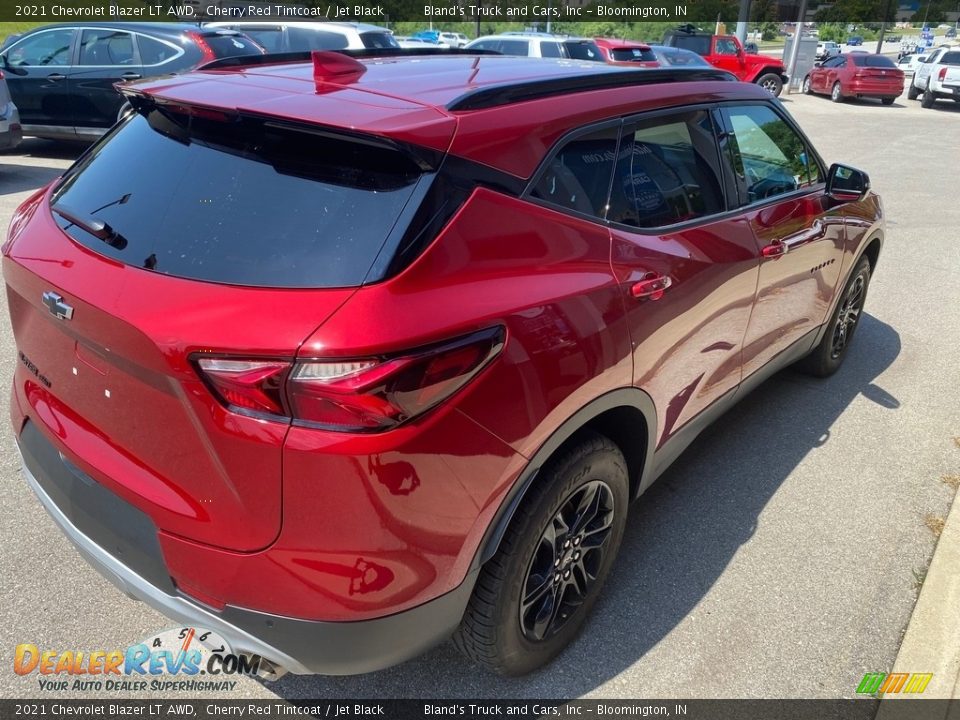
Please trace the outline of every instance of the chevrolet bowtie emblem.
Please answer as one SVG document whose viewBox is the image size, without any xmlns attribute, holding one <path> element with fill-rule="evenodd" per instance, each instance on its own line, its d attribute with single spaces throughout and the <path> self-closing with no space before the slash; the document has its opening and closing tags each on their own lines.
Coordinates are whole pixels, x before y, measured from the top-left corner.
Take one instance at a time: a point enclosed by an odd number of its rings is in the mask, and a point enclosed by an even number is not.
<svg viewBox="0 0 960 720">
<path fill-rule="evenodd" d="M 71 320 L 73 316 L 74 308 L 64 302 L 62 296 L 52 291 L 43 292 L 42 301 L 49 311 L 52 314 L 59 319 L 66 320 Z"/>
</svg>

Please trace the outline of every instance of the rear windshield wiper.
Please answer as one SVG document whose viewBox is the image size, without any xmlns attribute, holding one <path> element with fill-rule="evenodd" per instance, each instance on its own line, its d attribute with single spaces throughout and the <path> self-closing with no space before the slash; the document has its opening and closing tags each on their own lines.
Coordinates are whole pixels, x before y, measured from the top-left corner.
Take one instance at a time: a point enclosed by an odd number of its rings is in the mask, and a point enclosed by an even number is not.
<svg viewBox="0 0 960 720">
<path fill-rule="evenodd" d="M 119 250 L 123 250 L 127 246 L 128 242 L 126 238 L 115 230 L 106 222 L 89 215 L 64 206 L 60 204 L 56 204 L 50 209 L 71 224 L 77 226 L 111 246 Z"/>
</svg>

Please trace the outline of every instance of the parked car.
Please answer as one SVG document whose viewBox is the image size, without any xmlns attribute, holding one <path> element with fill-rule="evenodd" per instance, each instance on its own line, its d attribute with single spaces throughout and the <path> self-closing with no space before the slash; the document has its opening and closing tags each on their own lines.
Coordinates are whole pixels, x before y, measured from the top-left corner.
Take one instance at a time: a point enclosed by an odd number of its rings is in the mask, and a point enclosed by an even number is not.
<svg viewBox="0 0 960 720">
<path fill-rule="evenodd" d="M 957 27 L 952 27 L 947 29 L 945 33 L 944 37 L 948 39 L 952 39 L 957 37 Z"/>
<path fill-rule="evenodd" d="M 415 33 L 411 36 L 411 39 L 419 40 L 435 44 L 439 44 L 440 40 L 440 30 L 423 30 Z"/>
<path fill-rule="evenodd" d="M 595 38 L 595 43 L 603 59 L 609 63 L 628 63 L 634 66 L 647 67 L 658 67 L 659 62 L 648 44 L 624 40 L 605 38 Z"/>
<path fill-rule="evenodd" d="M 394 36 L 399 48 L 408 49 L 436 49 L 438 45 L 425 40 L 417 39 L 410 36 Z"/>
<path fill-rule="evenodd" d="M 674 47 L 659 45 L 650 45 L 651 49 L 661 66 L 698 67 L 713 67 L 700 55 L 694 52 Z"/>
<path fill-rule="evenodd" d="M 599 62 L 604 60 L 601 50 L 593 40 L 582 38 L 575 38 L 539 33 L 506 32 L 501 34 L 481 37 L 467 44 L 465 50 L 484 50 L 507 55 L 550 58 L 566 58 Z"/>
<path fill-rule="evenodd" d="M 929 54 L 924 62 L 919 64 L 908 90 L 908 97 L 912 100 L 920 96 L 922 108 L 932 108 L 937 99 L 951 99 L 960 103 L 960 48 L 940 47 Z"/>
<path fill-rule="evenodd" d="M 0 69 L 0 150 L 10 150 L 19 145 L 22 139 L 22 130 L 19 113 L 17 107 L 11 98 L 4 73 Z"/>
<path fill-rule="evenodd" d="M 248 35 L 269 52 L 276 53 L 321 50 L 398 48 L 398 44 L 389 30 L 375 25 L 351 22 L 269 22 L 247 21 L 218 21 L 205 23 L 204 27 L 233 29 Z"/>
<path fill-rule="evenodd" d="M 908 54 L 900 58 L 897 62 L 897 66 L 903 71 L 906 76 L 913 76 L 921 63 L 922 64 L 926 59 L 926 55 L 916 54 Z"/>
<path fill-rule="evenodd" d="M 125 103 L 114 84 L 184 71 L 223 57 L 263 54 L 263 49 L 247 36 L 232 30 L 177 23 L 158 23 L 106 22 L 95 24 L 62 24 L 41 27 L 23 34 L 0 54 L 12 97 L 20 111 L 24 135 L 57 139 L 92 140 L 103 134 L 126 110 Z"/>
<path fill-rule="evenodd" d="M 881 204 L 864 172 L 840 165 L 827 166 L 783 106 L 766 91 L 713 68 L 630 68 L 597 63 L 448 54 L 376 60 L 319 52 L 305 64 L 250 57 L 256 83 L 230 59 L 193 73 L 123 88 L 135 111 L 68 171 L 17 209 L 3 251 L 3 272 L 19 361 L 15 363 L 10 413 L 28 485 L 86 559 L 129 593 L 185 624 L 217 633 L 234 652 L 255 653 L 292 672 L 360 673 L 399 663 L 453 634 L 456 647 L 482 666 L 506 674 L 525 673 L 553 659 L 579 633 L 616 559 L 631 505 L 706 426 L 772 373 L 796 362 L 818 377 L 836 372 L 850 351 L 885 234 Z"/>
<path fill-rule="evenodd" d="M 863 46 L 863 38 L 860 36 L 850 36 L 846 41 L 846 46 Z"/>
<path fill-rule="evenodd" d="M 880 99 L 884 105 L 891 105 L 902 94 L 904 85 L 904 72 L 889 58 L 883 55 L 852 53 L 830 59 L 812 70 L 804 79 L 802 89 L 806 94 L 828 94 L 834 102 L 841 102 L 850 97 Z"/>
<path fill-rule="evenodd" d="M 442 45 L 445 45 L 452 48 L 457 48 L 464 47 L 469 42 L 469 38 L 464 33 L 444 32 L 446 31 L 440 33 L 438 42 Z"/>
<path fill-rule="evenodd" d="M 661 44 L 690 50 L 702 56 L 712 65 L 730 72 L 742 81 L 759 84 L 775 96 L 779 96 L 787 79 L 785 68 L 781 59 L 759 54 L 755 55 L 746 53 L 737 37 L 730 35 L 717 35 L 702 31 L 688 24 L 666 32 Z"/>
<path fill-rule="evenodd" d="M 840 46 L 834 42 L 820 42 L 817 46 L 815 56 L 816 61 L 823 61 L 833 57 L 839 56 L 842 52 Z"/>
</svg>

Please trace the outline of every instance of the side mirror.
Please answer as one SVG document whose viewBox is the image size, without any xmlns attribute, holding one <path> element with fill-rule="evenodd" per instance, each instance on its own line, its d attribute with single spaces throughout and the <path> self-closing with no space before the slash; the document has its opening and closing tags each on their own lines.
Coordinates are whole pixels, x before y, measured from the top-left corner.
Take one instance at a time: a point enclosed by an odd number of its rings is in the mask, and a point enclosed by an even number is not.
<svg viewBox="0 0 960 720">
<path fill-rule="evenodd" d="M 852 202 L 861 200 L 870 189 L 870 179 L 866 172 L 840 164 L 833 164 L 828 171 L 826 186 L 826 194 L 834 200 L 842 202 Z"/>
<path fill-rule="evenodd" d="M 23 76 L 29 73 L 26 69 L 9 65 L 6 53 L 0 54 L 0 69 L 8 73 L 19 76 Z"/>
</svg>

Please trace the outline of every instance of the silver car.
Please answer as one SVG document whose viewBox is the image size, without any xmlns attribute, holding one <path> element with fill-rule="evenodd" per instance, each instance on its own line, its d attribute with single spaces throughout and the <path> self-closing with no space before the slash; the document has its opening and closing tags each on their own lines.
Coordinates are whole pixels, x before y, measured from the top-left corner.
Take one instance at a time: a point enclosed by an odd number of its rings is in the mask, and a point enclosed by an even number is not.
<svg viewBox="0 0 960 720">
<path fill-rule="evenodd" d="M 0 69 L 0 150 L 6 150 L 11 149 L 19 145 L 22 139 L 22 131 L 18 109 L 11 98 L 4 73 Z"/>
</svg>

